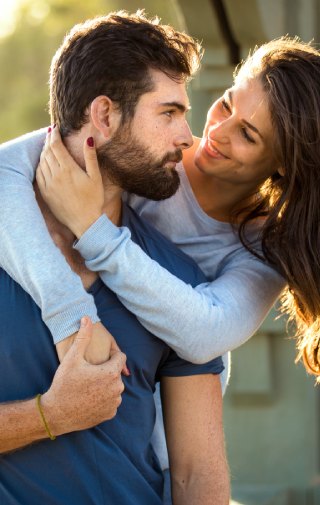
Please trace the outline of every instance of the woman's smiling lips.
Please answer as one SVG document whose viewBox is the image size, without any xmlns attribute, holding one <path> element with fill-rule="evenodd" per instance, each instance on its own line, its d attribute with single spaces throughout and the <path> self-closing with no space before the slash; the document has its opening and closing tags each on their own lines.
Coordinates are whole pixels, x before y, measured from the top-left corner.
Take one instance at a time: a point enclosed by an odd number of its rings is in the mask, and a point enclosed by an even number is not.
<svg viewBox="0 0 320 505">
<path fill-rule="evenodd" d="M 204 148 L 206 152 L 210 157 L 218 159 L 228 159 L 228 157 L 222 154 L 214 145 L 212 141 L 208 138 L 207 138 L 204 145 Z"/>
</svg>

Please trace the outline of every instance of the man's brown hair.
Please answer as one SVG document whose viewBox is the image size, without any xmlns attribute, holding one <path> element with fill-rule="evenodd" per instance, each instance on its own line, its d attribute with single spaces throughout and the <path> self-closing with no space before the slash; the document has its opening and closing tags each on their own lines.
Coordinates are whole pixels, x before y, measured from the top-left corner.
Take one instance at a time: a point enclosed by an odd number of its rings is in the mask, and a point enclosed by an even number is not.
<svg viewBox="0 0 320 505">
<path fill-rule="evenodd" d="M 106 95 L 116 104 L 122 114 L 122 121 L 130 118 L 134 115 L 135 107 L 141 95 L 154 89 L 149 69 L 160 70 L 174 80 L 187 80 L 198 69 L 201 57 L 201 47 L 192 37 L 177 31 L 173 27 L 159 24 L 158 18 L 148 19 L 141 10 L 131 15 L 124 11 L 120 11 L 89 20 L 75 26 L 66 37 L 52 60 L 50 75 L 50 111 L 52 123 L 56 123 L 64 136 L 80 129 L 87 120 L 87 108 L 98 95 Z"/>
</svg>

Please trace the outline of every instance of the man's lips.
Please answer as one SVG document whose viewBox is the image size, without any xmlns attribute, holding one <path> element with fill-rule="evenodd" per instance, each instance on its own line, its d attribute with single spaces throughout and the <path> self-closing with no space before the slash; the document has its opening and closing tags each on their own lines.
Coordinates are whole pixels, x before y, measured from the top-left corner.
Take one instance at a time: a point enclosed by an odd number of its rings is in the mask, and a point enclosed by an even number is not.
<svg viewBox="0 0 320 505">
<path fill-rule="evenodd" d="M 217 149 L 212 141 L 208 138 L 207 138 L 204 145 L 204 148 L 206 152 L 210 157 L 218 159 L 228 159 L 228 157 L 223 154 Z"/>
<path fill-rule="evenodd" d="M 182 151 L 178 151 L 176 154 L 172 154 L 167 156 L 165 160 L 164 165 L 167 168 L 174 169 L 176 166 L 182 159 L 183 158 Z"/>
<path fill-rule="evenodd" d="M 165 168 L 171 169 L 175 169 L 178 162 L 172 161 L 167 161 L 164 165 Z"/>
</svg>

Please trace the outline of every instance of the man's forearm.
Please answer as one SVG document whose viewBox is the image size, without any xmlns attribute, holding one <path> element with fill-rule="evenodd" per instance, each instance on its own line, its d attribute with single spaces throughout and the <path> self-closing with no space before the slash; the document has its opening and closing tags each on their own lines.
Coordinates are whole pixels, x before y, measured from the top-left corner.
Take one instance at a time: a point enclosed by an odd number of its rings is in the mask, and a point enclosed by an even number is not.
<svg viewBox="0 0 320 505">
<path fill-rule="evenodd" d="M 219 376 L 214 374 L 162 378 L 161 382 L 165 424 L 171 473 L 173 505 L 228 505 L 230 488 L 229 481 L 229 473 L 225 451 L 222 418 L 222 397 Z"/>
<path fill-rule="evenodd" d="M 199 473 L 194 473 L 188 478 L 180 477 L 179 479 L 172 477 L 172 499 L 173 505 L 228 505 L 230 498 L 230 488 L 229 477 L 227 468 L 221 470 L 217 476 L 214 472 L 208 468 L 203 472 Z"/>
<path fill-rule="evenodd" d="M 62 434 L 88 429 L 114 417 L 121 402 L 121 395 L 124 388 L 120 373 L 125 363 L 125 356 L 119 351 L 114 352 L 110 360 L 105 363 L 98 365 L 89 364 L 84 357 L 92 336 L 92 324 L 88 318 L 84 318 L 81 328 L 69 350 L 57 370 L 49 389 L 41 398 L 41 408 L 52 435 L 58 436 Z M 20 401 L 0 404 L 0 453 L 8 452 L 25 446 L 31 443 L 49 437 L 35 399 Z"/>
<path fill-rule="evenodd" d="M 34 399 L 24 401 L 4 404 L 0 405 L 0 452 L 3 453 L 11 451 L 25 446 L 34 442 L 48 437 L 39 413 L 37 410 L 36 400 Z"/>
</svg>

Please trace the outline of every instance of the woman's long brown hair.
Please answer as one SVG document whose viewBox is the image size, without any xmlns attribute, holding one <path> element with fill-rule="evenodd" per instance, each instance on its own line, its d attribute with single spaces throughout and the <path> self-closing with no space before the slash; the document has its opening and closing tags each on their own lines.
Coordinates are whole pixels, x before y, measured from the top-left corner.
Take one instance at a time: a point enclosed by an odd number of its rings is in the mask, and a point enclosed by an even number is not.
<svg viewBox="0 0 320 505">
<path fill-rule="evenodd" d="M 282 308 L 296 324 L 297 334 L 298 359 L 302 358 L 308 371 L 320 377 L 320 53 L 312 46 L 294 38 L 283 37 L 261 46 L 243 63 L 236 73 L 235 80 L 258 78 L 263 86 L 268 98 L 274 131 L 275 142 L 274 149 L 282 175 L 276 174 L 265 182 L 264 186 L 260 189 L 260 197 L 247 214 L 240 226 L 240 236 L 246 248 L 253 250 L 244 236 L 247 223 L 258 216 L 266 216 L 261 233 L 263 256 L 287 279 L 288 287 L 282 297 Z"/>
</svg>

